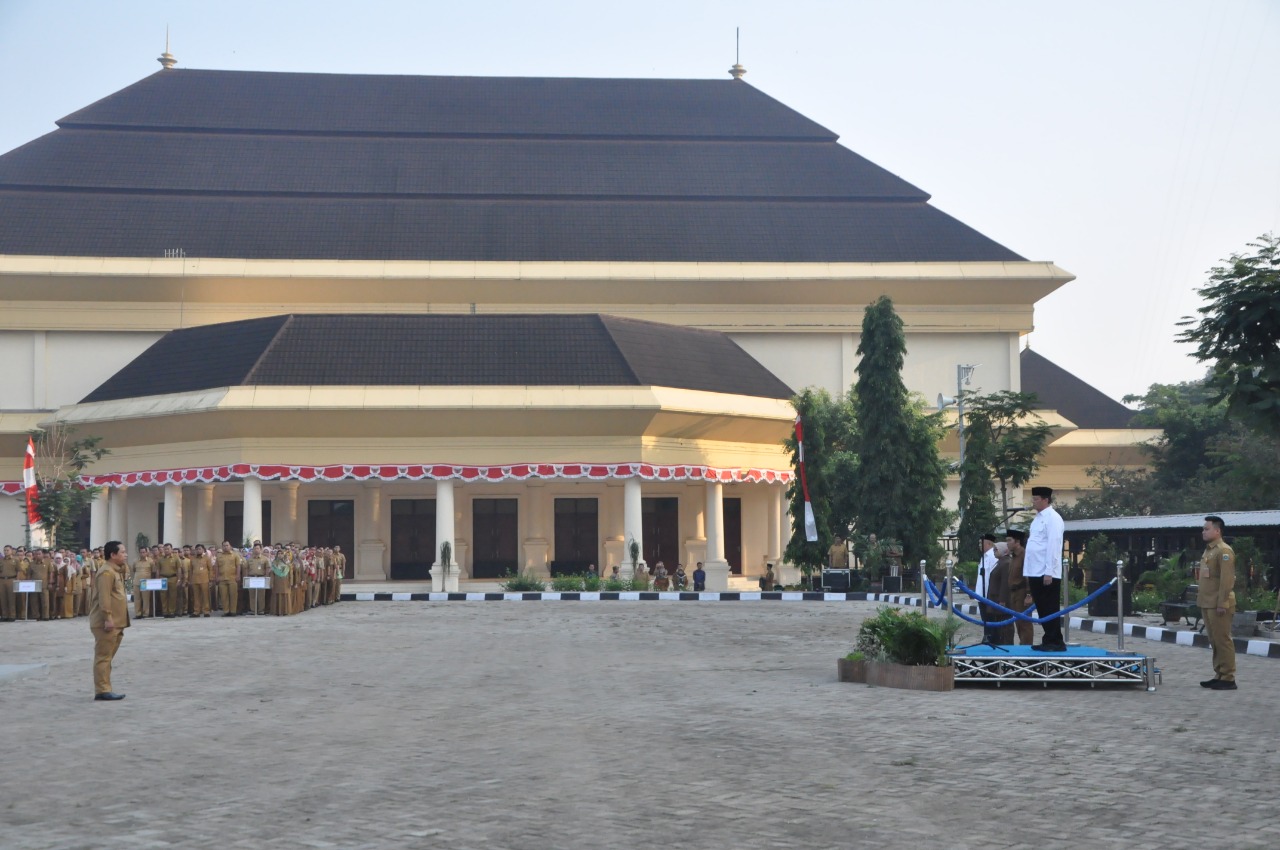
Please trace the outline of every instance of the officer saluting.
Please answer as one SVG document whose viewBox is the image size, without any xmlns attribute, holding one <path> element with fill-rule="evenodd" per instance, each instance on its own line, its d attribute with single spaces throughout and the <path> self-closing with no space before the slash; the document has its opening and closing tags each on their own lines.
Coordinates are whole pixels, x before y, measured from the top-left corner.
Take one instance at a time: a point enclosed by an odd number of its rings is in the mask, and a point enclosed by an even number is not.
<svg viewBox="0 0 1280 850">
<path fill-rule="evenodd" d="M 1235 651 L 1230 632 L 1232 618 L 1236 608 L 1234 589 L 1235 575 L 1235 556 L 1232 548 L 1223 541 L 1224 522 L 1220 517 L 1211 515 L 1205 518 L 1202 536 L 1207 545 L 1201 559 L 1199 578 L 1198 604 L 1203 613 L 1212 649 L 1212 662 L 1216 677 L 1200 683 L 1202 687 L 1217 690 L 1236 690 L 1235 674 L 1236 664 Z"/>
</svg>

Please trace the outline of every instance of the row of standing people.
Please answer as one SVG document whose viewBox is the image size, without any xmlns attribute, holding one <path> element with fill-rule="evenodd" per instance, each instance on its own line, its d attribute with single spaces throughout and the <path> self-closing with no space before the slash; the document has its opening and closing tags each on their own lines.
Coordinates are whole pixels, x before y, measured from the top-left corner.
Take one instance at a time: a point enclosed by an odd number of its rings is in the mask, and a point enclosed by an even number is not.
<svg viewBox="0 0 1280 850">
<path fill-rule="evenodd" d="M 68 549 L 52 549 L 5 545 L 0 563 L 0 620 L 8 622 L 26 619 L 36 620 L 67 619 L 88 615 L 88 597 L 93 577 L 105 562 L 101 549 L 81 549 L 78 553 Z M 16 592 L 15 582 L 39 582 L 39 590 L 27 593 Z"/>
<path fill-rule="evenodd" d="M 324 548 L 281 543 L 269 548 L 257 542 L 251 549 L 237 550 L 226 540 L 218 550 L 207 550 L 202 545 L 175 547 L 170 544 L 142 550 L 126 571 L 126 584 L 133 589 L 135 617 L 209 617 L 214 609 L 226 616 L 271 614 L 288 615 L 339 601 L 346 559 L 340 547 Z M 142 591 L 144 580 L 165 579 L 165 590 Z M 262 584 L 251 589 L 248 584 Z"/>
</svg>

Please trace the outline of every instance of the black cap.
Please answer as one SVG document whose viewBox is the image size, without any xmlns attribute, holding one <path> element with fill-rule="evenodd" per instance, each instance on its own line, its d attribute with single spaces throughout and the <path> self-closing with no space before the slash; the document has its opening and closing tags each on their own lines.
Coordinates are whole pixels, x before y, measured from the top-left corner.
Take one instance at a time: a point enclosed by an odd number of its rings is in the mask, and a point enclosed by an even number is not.
<svg viewBox="0 0 1280 850">
<path fill-rule="evenodd" d="M 994 534 L 990 533 L 985 533 L 987 534 L 982 535 L 982 540 L 990 541 L 994 543 L 997 539 Z"/>
<path fill-rule="evenodd" d="M 1052 488 L 1042 486 L 1032 487 L 1032 495 L 1034 496 L 1047 498 L 1052 497 L 1053 493 Z"/>
<path fill-rule="evenodd" d="M 1006 536 L 1021 542 L 1025 542 L 1026 538 L 1026 532 L 1018 529 L 1011 529 L 1006 532 Z"/>
</svg>

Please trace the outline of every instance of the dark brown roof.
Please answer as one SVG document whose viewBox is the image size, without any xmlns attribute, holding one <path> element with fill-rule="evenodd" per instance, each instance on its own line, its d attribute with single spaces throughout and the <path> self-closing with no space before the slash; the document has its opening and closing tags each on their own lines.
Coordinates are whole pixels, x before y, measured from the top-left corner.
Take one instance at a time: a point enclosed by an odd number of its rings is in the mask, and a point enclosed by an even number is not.
<svg viewBox="0 0 1280 850">
<path fill-rule="evenodd" d="M 581 386 L 659 386 L 782 399 L 791 398 L 791 390 L 723 333 L 600 315 L 463 315 L 310 314 L 277 316 L 172 331 L 82 400 L 93 402 L 234 386 L 400 385 Z"/>
<path fill-rule="evenodd" d="M 835 134 L 741 81 L 416 77 L 170 70 L 157 73 L 57 122 L 60 129 L 0 157 L 0 253 L 93 256 L 158 256 L 180 247 L 188 256 L 253 258 L 622 261 L 949 261 L 1020 260 L 1019 256 L 931 206 L 927 193 L 837 144 Z"/>
<path fill-rule="evenodd" d="M 1022 351 L 1020 357 L 1022 391 L 1037 393 L 1037 408 L 1056 410 L 1082 429 L 1126 429 L 1132 427 L 1131 422 L 1135 412 L 1028 348 Z"/>
</svg>

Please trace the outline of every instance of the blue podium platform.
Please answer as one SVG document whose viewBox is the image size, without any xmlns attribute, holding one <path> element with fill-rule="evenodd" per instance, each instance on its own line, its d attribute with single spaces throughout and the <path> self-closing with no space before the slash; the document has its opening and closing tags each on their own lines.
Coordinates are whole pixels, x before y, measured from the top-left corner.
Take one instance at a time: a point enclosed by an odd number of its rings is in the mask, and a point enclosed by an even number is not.
<svg viewBox="0 0 1280 850">
<path fill-rule="evenodd" d="M 1041 652 L 1024 645 L 999 646 L 977 645 L 954 650 L 948 654 L 956 670 L 955 683 L 995 684 L 999 686 L 1005 683 L 1039 683 L 1046 687 L 1052 684 L 1116 684 L 1143 685 L 1149 691 L 1154 691 L 1160 680 L 1160 672 L 1155 666 L 1155 658 L 1139 653 L 1082 646 L 1069 646 L 1062 652 Z"/>
</svg>

